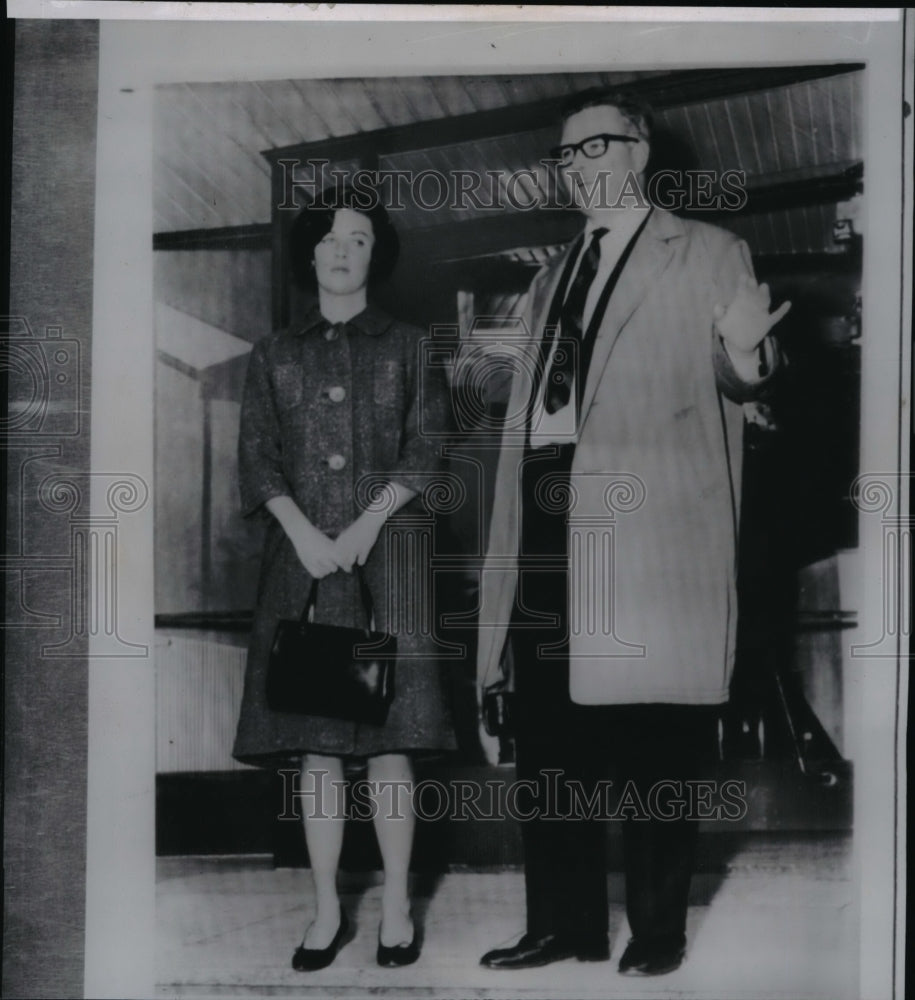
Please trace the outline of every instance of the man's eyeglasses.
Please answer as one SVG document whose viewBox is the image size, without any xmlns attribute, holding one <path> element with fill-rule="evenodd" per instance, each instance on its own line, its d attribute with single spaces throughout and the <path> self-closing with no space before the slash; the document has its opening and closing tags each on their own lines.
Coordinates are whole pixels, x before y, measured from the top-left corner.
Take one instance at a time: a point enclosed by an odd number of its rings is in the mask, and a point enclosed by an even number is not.
<svg viewBox="0 0 915 1000">
<path fill-rule="evenodd" d="M 573 162 L 576 152 L 581 151 L 586 158 L 594 159 L 604 155 L 610 142 L 638 143 L 640 138 L 628 135 L 605 133 L 587 137 L 577 143 L 566 144 L 555 147 L 550 150 L 550 158 L 557 160 L 565 167 Z"/>
</svg>

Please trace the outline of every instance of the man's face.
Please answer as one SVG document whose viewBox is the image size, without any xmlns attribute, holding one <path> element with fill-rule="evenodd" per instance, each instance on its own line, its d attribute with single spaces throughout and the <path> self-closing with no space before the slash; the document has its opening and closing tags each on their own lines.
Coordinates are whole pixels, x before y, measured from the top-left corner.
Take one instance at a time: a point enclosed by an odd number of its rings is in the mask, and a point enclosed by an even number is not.
<svg viewBox="0 0 915 1000">
<path fill-rule="evenodd" d="M 644 171 L 649 151 L 647 140 L 641 139 L 637 142 L 610 140 L 604 153 L 596 158 L 590 158 L 581 150 L 576 151 L 571 163 L 561 166 L 560 171 L 574 205 L 586 215 L 606 213 L 607 209 L 618 205 L 621 192 L 634 189 L 636 181 Z M 616 107 L 605 105 L 587 108 L 569 117 L 562 130 L 561 145 L 579 143 L 588 138 L 605 134 L 638 137 L 637 130 Z M 621 205 L 631 207 L 635 200 L 624 195 Z"/>
</svg>

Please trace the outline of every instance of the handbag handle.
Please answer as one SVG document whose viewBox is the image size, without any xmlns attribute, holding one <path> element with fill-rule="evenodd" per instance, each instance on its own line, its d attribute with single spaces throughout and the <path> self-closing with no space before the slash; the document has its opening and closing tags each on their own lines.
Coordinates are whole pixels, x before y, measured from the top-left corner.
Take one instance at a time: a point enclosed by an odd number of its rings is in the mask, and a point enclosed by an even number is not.
<svg viewBox="0 0 915 1000">
<path fill-rule="evenodd" d="M 371 593 L 366 582 L 363 567 L 357 563 L 353 566 L 359 586 L 361 599 L 366 616 L 366 635 L 369 635 L 374 626 L 374 607 Z M 319 579 L 314 577 L 300 620 L 301 624 L 307 624 L 310 620 L 309 615 L 314 609 L 317 598 Z"/>
</svg>

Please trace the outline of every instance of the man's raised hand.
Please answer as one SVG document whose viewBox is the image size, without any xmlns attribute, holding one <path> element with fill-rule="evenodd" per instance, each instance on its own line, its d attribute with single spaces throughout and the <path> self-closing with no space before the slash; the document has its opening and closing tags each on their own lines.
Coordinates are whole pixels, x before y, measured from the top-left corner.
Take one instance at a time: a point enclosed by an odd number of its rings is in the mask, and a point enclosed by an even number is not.
<svg viewBox="0 0 915 1000">
<path fill-rule="evenodd" d="M 785 301 L 774 312 L 770 312 L 770 290 L 766 283 L 759 284 L 751 275 L 742 274 L 739 279 L 737 291 L 732 301 L 726 308 L 719 303 L 715 306 L 713 314 L 716 329 L 729 348 L 747 354 L 754 352 L 775 324 L 785 316 L 791 307 L 790 301 Z"/>
</svg>

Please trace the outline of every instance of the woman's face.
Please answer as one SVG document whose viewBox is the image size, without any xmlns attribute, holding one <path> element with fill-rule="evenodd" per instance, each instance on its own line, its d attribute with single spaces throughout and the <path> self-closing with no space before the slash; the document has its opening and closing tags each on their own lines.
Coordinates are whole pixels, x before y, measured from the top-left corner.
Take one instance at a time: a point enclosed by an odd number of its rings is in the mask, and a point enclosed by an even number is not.
<svg viewBox="0 0 915 1000">
<path fill-rule="evenodd" d="M 374 240 L 373 227 L 370 219 L 362 213 L 349 209 L 339 209 L 335 212 L 332 228 L 315 247 L 314 259 L 317 284 L 322 291 L 335 295 L 349 295 L 364 289 L 367 284 Z"/>
</svg>

